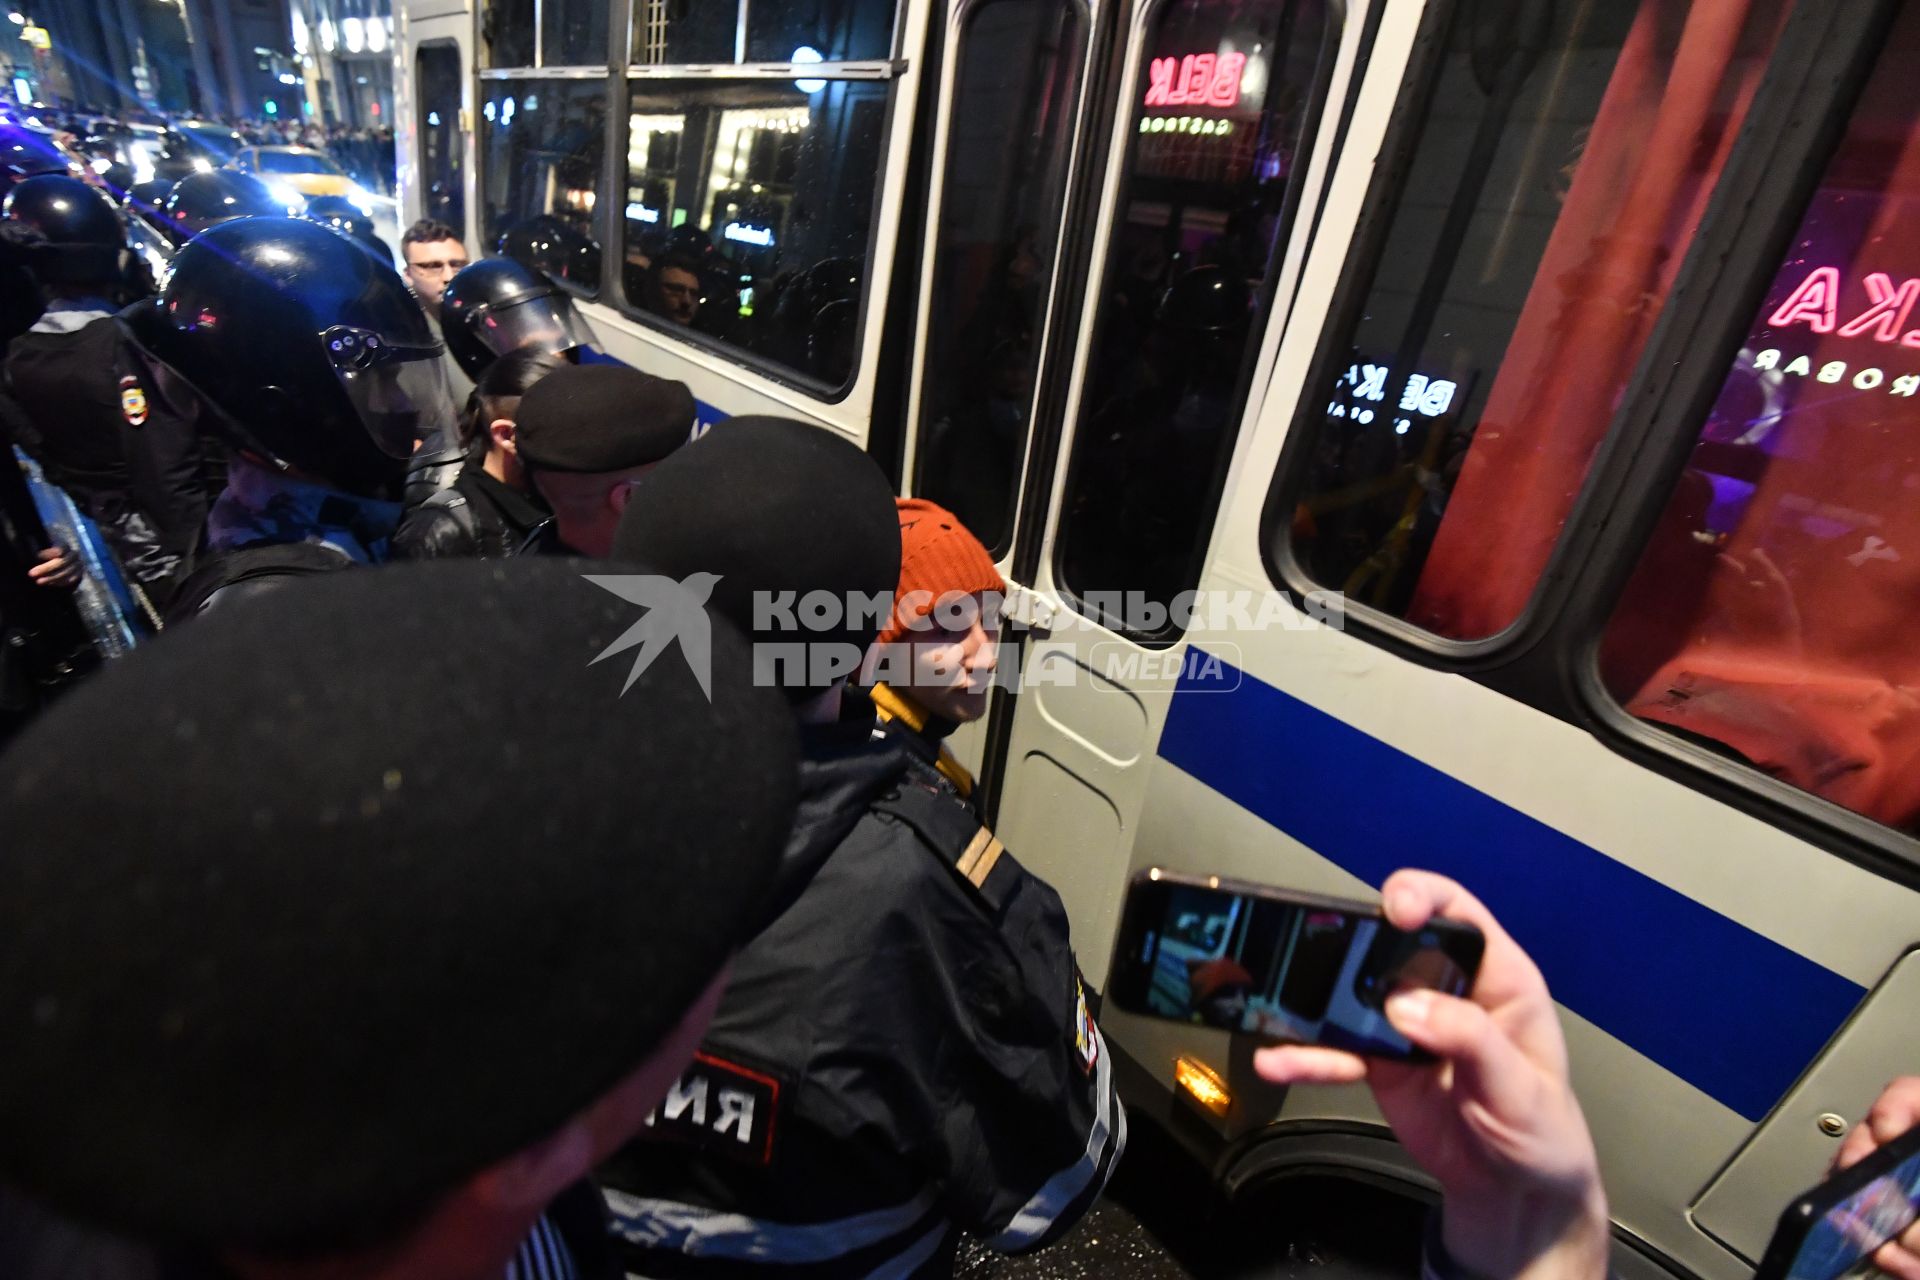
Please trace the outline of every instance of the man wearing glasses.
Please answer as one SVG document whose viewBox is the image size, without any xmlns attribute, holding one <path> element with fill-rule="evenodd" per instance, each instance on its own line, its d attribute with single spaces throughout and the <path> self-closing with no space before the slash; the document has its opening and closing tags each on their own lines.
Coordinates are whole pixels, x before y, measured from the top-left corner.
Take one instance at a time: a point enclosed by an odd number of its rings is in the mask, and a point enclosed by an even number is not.
<svg viewBox="0 0 1920 1280">
<path fill-rule="evenodd" d="M 440 306 L 447 284 L 458 271 L 468 265 L 470 257 L 456 230 L 444 222 L 432 219 L 421 219 L 410 226 L 402 235 L 401 250 L 405 264 L 404 277 L 427 318 L 436 340 L 441 338 Z M 463 404 L 472 389 L 472 382 L 450 357 L 444 361 L 453 390 L 456 404 Z"/>
</svg>

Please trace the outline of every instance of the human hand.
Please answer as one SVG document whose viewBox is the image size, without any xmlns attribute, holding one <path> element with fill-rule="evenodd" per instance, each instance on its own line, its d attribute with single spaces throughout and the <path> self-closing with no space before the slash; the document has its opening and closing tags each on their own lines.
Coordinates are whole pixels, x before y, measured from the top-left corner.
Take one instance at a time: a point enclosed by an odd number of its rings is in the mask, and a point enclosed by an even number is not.
<svg viewBox="0 0 1920 1280">
<path fill-rule="evenodd" d="M 38 562 L 29 568 L 29 578 L 37 586 L 57 589 L 70 590 L 78 585 L 82 576 L 79 559 L 71 556 L 63 548 L 55 546 L 44 549 L 38 554 Z"/>
<path fill-rule="evenodd" d="M 1456 1264 L 1478 1275 L 1507 1278 L 1601 1280 L 1608 1267 L 1609 1219 L 1591 1136 L 1571 1086 L 1564 1039 L 1550 994 L 1536 966 L 1477 899 L 1453 881 L 1431 873 L 1400 870 L 1382 888 L 1387 919 L 1400 930 L 1417 930 L 1437 916 L 1472 924 L 1486 937 L 1483 962 L 1469 999 L 1423 990 L 1397 992 L 1384 1003 L 1388 1020 L 1410 1040 L 1441 1060 L 1421 1065 L 1366 1058 L 1328 1048 L 1288 1046 L 1263 1050 L 1254 1058 L 1257 1072 L 1275 1084 L 1366 1082 L 1402 1145 L 1443 1188 L 1442 1229 L 1446 1249 Z"/>
<path fill-rule="evenodd" d="M 1832 1165 L 1834 1171 L 1849 1168 L 1876 1150 L 1906 1133 L 1920 1123 L 1920 1077 L 1900 1077 L 1887 1085 L 1866 1116 L 1848 1135 Z M 1880 1270 L 1901 1280 L 1920 1280 L 1920 1223 L 1916 1223 L 1900 1236 L 1880 1247 L 1871 1259 Z"/>
</svg>

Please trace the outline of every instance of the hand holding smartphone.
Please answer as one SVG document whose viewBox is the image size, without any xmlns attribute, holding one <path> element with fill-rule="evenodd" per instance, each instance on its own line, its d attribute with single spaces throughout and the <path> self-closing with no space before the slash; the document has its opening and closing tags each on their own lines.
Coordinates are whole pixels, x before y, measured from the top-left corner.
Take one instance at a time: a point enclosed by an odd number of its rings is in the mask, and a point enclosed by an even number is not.
<svg viewBox="0 0 1920 1280">
<path fill-rule="evenodd" d="M 1412 932 L 1397 929 L 1369 904 L 1155 869 L 1138 876 L 1129 888 L 1108 996 L 1128 1012 L 1249 1034 L 1274 1042 L 1323 1046 L 1400 1062 L 1432 1060 L 1387 1021 L 1383 1003 L 1397 991 L 1426 988 L 1457 996 L 1471 991 L 1484 949 L 1482 933 L 1471 924 L 1436 917 Z"/>
</svg>

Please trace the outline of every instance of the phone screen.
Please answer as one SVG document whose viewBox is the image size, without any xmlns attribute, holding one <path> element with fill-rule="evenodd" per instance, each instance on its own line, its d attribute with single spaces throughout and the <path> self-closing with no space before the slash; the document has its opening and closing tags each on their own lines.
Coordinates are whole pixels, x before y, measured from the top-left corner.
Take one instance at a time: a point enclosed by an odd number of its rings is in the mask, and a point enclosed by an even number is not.
<svg viewBox="0 0 1920 1280">
<path fill-rule="evenodd" d="M 1864 1187 L 1839 1201 L 1813 1221 L 1786 1271 L 1788 1280 L 1834 1280 L 1877 1273 L 1870 1256 L 1885 1242 L 1900 1235 L 1920 1217 L 1915 1199 L 1920 1198 L 1920 1152 L 1916 1152 Z"/>
<path fill-rule="evenodd" d="M 1484 943 L 1477 929 L 1440 920 L 1412 934 L 1396 929 L 1367 907 L 1183 883 L 1162 878 L 1137 880 L 1130 891 L 1111 988 L 1114 1001 L 1131 1012 L 1284 1041 L 1324 1045 L 1369 1055 L 1412 1059 L 1424 1056 L 1389 1024 L 1382 1009 L 1386 997 L 1401 988 L 1424 987 L 1459 995 L 1470 989 Z"/>
</svg>

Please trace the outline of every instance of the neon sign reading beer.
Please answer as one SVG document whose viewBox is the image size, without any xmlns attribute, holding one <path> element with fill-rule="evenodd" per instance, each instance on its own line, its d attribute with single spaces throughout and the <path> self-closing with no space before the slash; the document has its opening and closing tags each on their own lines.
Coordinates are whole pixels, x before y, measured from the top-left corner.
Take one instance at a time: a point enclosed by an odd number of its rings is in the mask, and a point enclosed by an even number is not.
<svg viewBox="0 0 1920 1280">
<path fill-rule="evenodd" d="M 1241 81 L 1247 59 L 1244 53 L 1204 53 L 1153 59 L 1149 67 L 1149 83 L 1144 102 L 1145 106 L 1185 106 L 1231 108 L 1239 103 Z"/>
</svg>

